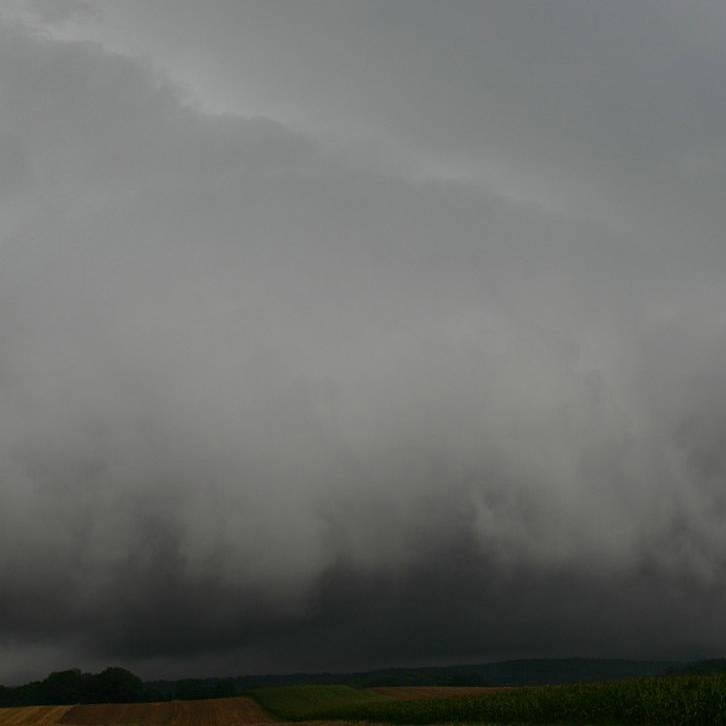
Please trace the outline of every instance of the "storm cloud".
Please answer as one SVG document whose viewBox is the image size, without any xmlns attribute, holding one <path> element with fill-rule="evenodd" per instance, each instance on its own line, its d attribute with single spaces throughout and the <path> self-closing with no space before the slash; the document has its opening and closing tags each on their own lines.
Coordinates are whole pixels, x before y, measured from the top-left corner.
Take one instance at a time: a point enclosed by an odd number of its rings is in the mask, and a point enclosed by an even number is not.
<svg viewBox="0 0 726 726">
<path fill-rule="evenodd" d="M 0 668 L 0 680 L 13 681 L 58 667 L 124 664 L 149 677 L 327 669 L 554 655 L 689 657 L 722 654 L 726 646 L 726 278 L 726 92 L 726 13 L 715 3 L 587 2 L 346 2 L 8 2 L 0 3 Z"/>
</svg>

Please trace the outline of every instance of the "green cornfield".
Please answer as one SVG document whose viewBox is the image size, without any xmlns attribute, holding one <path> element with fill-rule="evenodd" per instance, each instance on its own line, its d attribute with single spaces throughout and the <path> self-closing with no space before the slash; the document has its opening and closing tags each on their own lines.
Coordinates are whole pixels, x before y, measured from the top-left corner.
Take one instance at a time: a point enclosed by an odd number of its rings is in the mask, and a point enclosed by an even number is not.
<svg viewBox="0 0 726 726">
<path fill-rule="evenodd" d="M 263 689 L 253 694 L 263 706 L 284 720 L 344 720 L 399 724 L 468 723 L 514 724 L 518 723 L 577 724 L 659 724 L 713 726 L 726 725 L 726 675 L 643 678 L 611 682 L 520 688 L 475 697 L 414 701 L 397 701 L 368 690 L 345 687 L 312 687 Z"/>
</svg>

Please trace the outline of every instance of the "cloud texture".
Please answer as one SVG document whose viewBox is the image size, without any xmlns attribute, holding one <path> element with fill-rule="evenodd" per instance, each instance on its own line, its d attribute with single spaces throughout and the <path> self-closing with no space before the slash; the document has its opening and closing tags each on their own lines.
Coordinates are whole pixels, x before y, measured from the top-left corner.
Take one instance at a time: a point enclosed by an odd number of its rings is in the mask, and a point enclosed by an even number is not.
<svg viewBox="0 0 726 726">
<path fill-rule="evenodd" d="M 7 3 L 0 29 L 0 641 L 4 654 L 0 679 L 13 680 L 61 666 L 121 662 L 148 676 L 370 666 L 543 655 L 695 656 L 723 653 L 726 549 L 726 255 L 723 189 L 726 178 L 724 13 L 714 3 L 696 3 L 688 16 L 670 3 L 268 2 L 161 2 L 153 3 Z"/>
</svg>

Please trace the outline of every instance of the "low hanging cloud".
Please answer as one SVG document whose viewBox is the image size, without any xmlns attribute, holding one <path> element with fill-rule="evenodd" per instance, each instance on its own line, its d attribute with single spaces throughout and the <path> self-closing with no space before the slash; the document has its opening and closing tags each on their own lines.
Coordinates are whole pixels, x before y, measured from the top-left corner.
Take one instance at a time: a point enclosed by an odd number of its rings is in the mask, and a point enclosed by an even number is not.
<svg viewBox="0 0 726 726">
<path fill-rule="evenodd" d="M 272 118 L 203 112 L 178 82 L 142 61 L 7 21 L 0 34 L 0 636 L 6 654 L 0 677 L 12 680 L 56 667 L 122 662 L 149 676 L 317 668 L 357 668 L 387 664 L 565 654 L 684 657 L 722 652 L 725 545 L 726 403 L 724 250 L 712 240 L 724 220 L 721 208 L 691 190 L 723 178 L 725 155 L 699 164 L 695 152 L 681 177 L 655 171 L 659 146 L 645 145 L 654 158 L 645 166 L 602 175 L 603 190 L 627 183 L 632 199 L 611 198 L 598 210 L 536 204 L 485 181 L 398 172 Z M 561 149 L 574 175 L 596 175 Z M 543 133 L 535 163 L 546 167 L 548 137 Z M 667 207 L 677 198 L 678 222 L 669 225 Z M 420 143 L 439 144 L 422 126 Z M 649 175 L 649 190 L 637 189 L 641 173 Z M 539 142 L 535 129 L 527 129 L 527 145 Z"/>
</svg>

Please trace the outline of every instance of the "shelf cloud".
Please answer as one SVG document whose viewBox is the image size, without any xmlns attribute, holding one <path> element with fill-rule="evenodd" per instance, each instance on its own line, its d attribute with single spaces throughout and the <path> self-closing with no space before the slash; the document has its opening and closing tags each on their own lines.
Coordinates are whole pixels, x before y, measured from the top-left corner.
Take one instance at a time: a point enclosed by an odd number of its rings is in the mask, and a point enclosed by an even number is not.
<svg viewBox="0 0 726 726">
<path fill-rule="evenodd" d="M 724 90 L 726 13 L 712 3 L 589 2 L 335 1 L 7 2 L 0 16 L 0 609 L 1 679 L 9 683 L 59 667 L 123 664 L 149 677 L 437 663 L 551 655 L 694 657 L 723 653 L 726 556 L 726 243 L 726 97 Z"/>
</svg>

